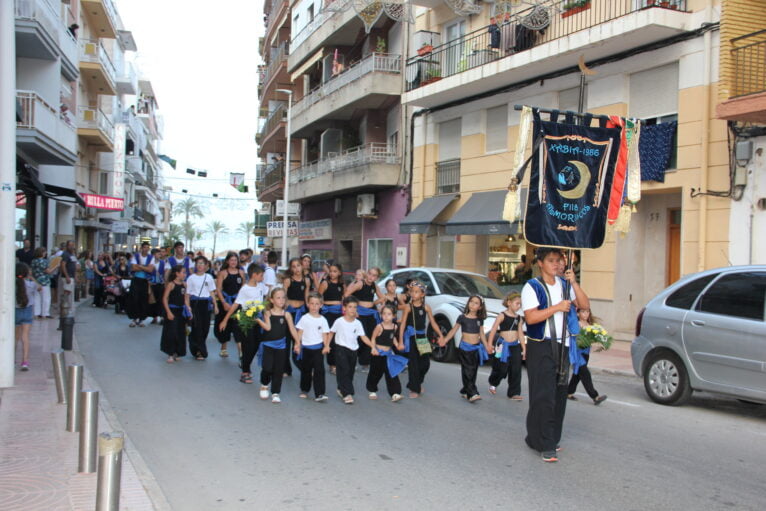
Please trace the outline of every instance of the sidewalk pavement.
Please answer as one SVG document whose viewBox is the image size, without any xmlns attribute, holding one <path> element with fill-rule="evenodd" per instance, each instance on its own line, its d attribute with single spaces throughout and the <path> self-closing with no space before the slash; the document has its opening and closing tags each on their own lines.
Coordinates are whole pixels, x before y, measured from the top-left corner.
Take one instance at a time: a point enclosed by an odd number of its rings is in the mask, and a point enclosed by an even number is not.
<svg viewBox="0 0 766 511">
<path fill-rule="evenodd" d="M 588 366 L 592 371 L 637 377 L 633 369 L 630 350 L 631 342 L 620 340 L 615 340 L 609 350 L 605 351 L 591 353 Z"/>
<path fill-rule="evenodd" d="M 74 511 L 95 509 L 97 474 L 77 474 L 79 433 L 66 432 L 66 405 L 58 405 L 50 353 L 60 348 L 60 334 L 57 330 L 58 319 L 34 320 L 30 336 L 30 371 L 19 372 L 20 346 L 15 366 L 17 371 L 14 387 L 0 390 L 0 509 L 22 511 Z M 122 459 L 120 509 L 134 511 L 170 509 L 164 496 L 127 436 Z M 99 402 L 98 432 L 123 431 L 104 396 L 100 391 Z M 75 341 L 74 350 L 65 354 L 66 364 L 83 363 Z M 85 367 L 83 389 L 100 390 Z"/>
</svg>

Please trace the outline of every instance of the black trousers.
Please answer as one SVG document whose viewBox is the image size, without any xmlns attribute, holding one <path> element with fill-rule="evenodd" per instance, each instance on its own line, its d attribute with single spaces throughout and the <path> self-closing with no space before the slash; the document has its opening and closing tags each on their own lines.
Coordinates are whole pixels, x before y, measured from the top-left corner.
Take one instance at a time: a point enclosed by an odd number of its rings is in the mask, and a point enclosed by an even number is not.
<svg viewBox="0 0 766 511">
<path fill-rule="evenodd" d="M 408 366 L 408 379 L 407 388 L 414 393 L 421 393 L 422 389 L 422 384 L 430 367 L 430 354 L 421 355 L 418 351 L 413 337 L 411 344 L 410 351 L 404 355 L 409 359 Z"/>
<path fill-rule="evenodd" d="M 94 299 L 93 304 L 97 307 L 103 307 L 105 300 L 105 287 L 103 282 L 103 278 L 97 276 L 94 281 Z"/>
<path fill-rule="evenodd" d="M 520 345 L 510 346 L 510 353 L 508 362 L 504 363 L 499 359 L 493 357 L 492 371 L 489 377 L 489 384 L 495 387 L 499 386 L 504 378 L 508 377 L 508 389 L 507 396 L 509 397 L 521 395 L 521 381 L 522 351 Z"/>
<path fill-rule="evenodd" d="M 386 387 L 389 395 L 401 394 L 402 390 L 401 383 L 398 376 L 394 377 L 391 376 L 387 366 L 387 358 L 384 356 L 372 356 L 370 367 L 366 383 L 366 388 L 368 392 L 377 392 L 380 379 L 385 375 Z"/>
<path fill-rule="evenodd" d="M 148 317 L 156 318 L 164 315 L 162 301 L 164 290 L 164 284 L 151 284 L 152 292 L 155 298 L 155 303 L 148 306 Z"/>
<path fill-rule="evenodd" d="M 363 366 L 369 366 L 371 362 L 371 347 L 360 341 L 359 340 L 358 357 L 359 364 Z M 365 334 L 365 336 L 370 340 L 376 325 L 375 317 L 371 315 L 369 316 L 359 316 L 359 320 L 362 324 Z"/>
<path fill-rule="evenodd" d="M 242 373 L 251 373 L 251 365 L 260 344 L 260 333 L 257 326 L 252 328 L 251 328 L 247 335 L 242 334 L 240 335 L 242 346 L 242 367 L 241 369 Z M 238 326 L 235 321 L 235 328 L 239 331 Z"/>
<path fill-rule="evenodd" d="M 221 344 L 225 344 L 232 339 L 232 335 L 237 343 L 242 343 L 246 342 L 244 334 L 240 331 L 236 318 L 233 316 L 229 318 L 226 329 L 222 332 L 219 329 L 220 324 L 225 317 L 227 312 L 219 301 L 219 312 L 214 319 L 214 335 Z"/>
<path fill-rule="evenodd" d="M 142 321 L 148 317 L 148 312 L 149 308 L 148 299 L 149 285 L 147 279 L 133 278 L 127 298 L 127 315 L 132 320 Z"/>
<path fill-rule="evenodd" d="M 527 433 L 525 440 L 528 446 L 540 452 L 554 452 L 560 441 L 561 437 L 567 399 L 567 385 L 558 385 L 556 362 L 550 340 L 538 341 L 529 340 L 527 344 L 527 371 L 529 383 L 529 408 L 526 421 Z M 565 352 L 564 356 L 568 356 L 566 347 L 559 345 Z"/>
<path fill-rule="evenodd" d="M 285 361 L 286 351 L 283 349 L 275 349 L 267 346 L 263 346 L 263 364 L 260 379 L 261 385 L 266 386 L 271 385 L 271 392 L 278 395 L 281 391 L 281 387 L 283 378 L 283 369 Z"/>
<path fill-rule="evenodd" d="M 341 345 L 336 345 L 336 376 L 338 389 L 343 397 L 354 394 L 353 378 L 357 360 L 357 352 Z"/>
<path fill-rule="evenodd" d="M 300 380 L 300 390 L 306 394 L 310 391 L 313 383 L 315 398 L 325 394 L 326 390 L 324 366 L 324 356 L 321 349 L 303 349 L 302 354 L 302 358 L 298 362 L 301 373 Z"/>
<path fill-rule="evenodd" d="M 458 349 L 458 356 L 461 366 L 462 387 L 460 393 L 465 395 L 469 398 L 479 394 L 476 383 L 479 365 L 479 355 L 478 351 L 465 351 L 461 349 Z"/>
<path fill-rule="evenodd" d="M 191 331 L 189 337 L 189 346 L 191 355 L 196 357 L 200 356 L 207 358 L 208 354 L 206 345 L 206 341 L 210 326 L 210 321 L 209 300 L 191 300 L 190 305 L 192 313 L 192 318 Z"/>
<path fill-rule="evenodd" d="M 327 355 L 327 364 L 330 366 L 335 366 L 335 353 L 336 345 L 334 339 L 330 342 L 330 351 Z M 323 315 L 326 319 L 330 328 L 332 327 L 335 321 L 341 317 L 341 314 L 329 313 L 324 313 Z"/>
<path fill-rule="evenodd" d="M 574 394 L 579 383 L 581 380 L 588 395 L 594 400 L 599 394 L 593 384 L 591 374 L 588 368 L 587 363 L 589 360 L 589 354 L 583 354 L 586 364 L 579 368 L 578 374 L 573 374 L 570 380 L 567 391 L 568 394 Z"/>
</svg>

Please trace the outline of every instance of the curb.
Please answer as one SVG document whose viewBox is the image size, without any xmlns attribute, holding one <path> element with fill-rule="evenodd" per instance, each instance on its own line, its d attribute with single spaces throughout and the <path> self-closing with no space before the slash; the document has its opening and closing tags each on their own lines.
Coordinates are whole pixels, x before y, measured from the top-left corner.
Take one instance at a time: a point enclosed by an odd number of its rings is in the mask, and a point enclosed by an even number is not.
<svg viewBox="0 0 766 511">
<path fill-rule="evenodd" d="M 632 371 L 628 371 L 620 369 L 603 368 L 592 366 L 589 363 L 588 367 L 591 372 L 595 373 L 604 374 L 634 378 L 640 378 Z"/>
</svg>

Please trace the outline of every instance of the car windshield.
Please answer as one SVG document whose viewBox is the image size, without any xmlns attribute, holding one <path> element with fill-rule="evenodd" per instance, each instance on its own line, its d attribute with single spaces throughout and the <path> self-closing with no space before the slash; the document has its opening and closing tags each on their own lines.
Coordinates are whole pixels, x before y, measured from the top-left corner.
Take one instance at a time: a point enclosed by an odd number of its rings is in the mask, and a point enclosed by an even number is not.
<svg viewBox="0 0 766 511">
<path fill-rule="evenodd" d="M 481 276 L 452 272 L 433 272 L 433 275 L 439 288 L 442 293 L 462 297 L 468 297 L 472 295 L 478 295 L 484 298 L 502 299 L 503 295 L 493 282 L 486 278 Z"/>
</svg>

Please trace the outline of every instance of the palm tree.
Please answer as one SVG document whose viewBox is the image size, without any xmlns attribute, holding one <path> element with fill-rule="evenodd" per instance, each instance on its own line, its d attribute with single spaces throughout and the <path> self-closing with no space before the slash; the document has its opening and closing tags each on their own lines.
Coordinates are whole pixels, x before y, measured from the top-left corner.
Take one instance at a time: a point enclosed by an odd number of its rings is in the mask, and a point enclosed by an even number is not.
<svg viewBox="0 0 766 511">
<path fill-rule="evenodd" d="M 196 200 L 192 197 L 189 197 L 177 203 L 176 203 L 173 209 L 173 214 L 184 215 L 184 226 L 188 225 L 190 221 L 190 217 L 203 217 L 203 212 L 201 203 Z M 184 228 L 187 246 L 191 244 L 193 237 L 188 236 L 189 231 Z"/>
<path fill-rule="evenodd" d="M 187 250 L 191 250 L 193 241 L 196 239 L 196 230 L 194 225 L 191 221 L 186 221 L 181 225 L 181 229 L 184 237 L 186 241 Z"/>
<path fill-rule="evenodd" d="M 213 258 L 215 258 L 215 253 L 217 238 L 218 234 L 224 234 L 228 233 L 228 229 L 224 223 L 218 220 L 214 220 L 209 223 L 207 227 L 206 232 L 213 235 Z"/>
<path fill-rule="evenodd" d="M 255 222 L 245 221 L 240 224 L 237 229 L 238 233 L 246 235 L 247 239 L 246 247 L 251 247 L 249 242 L 250 238 L 254 233 L 255 226 Z"/>
<path fill-rule="evenodd" d="M 170 224 L 169 229 L 165 237 L 166 241 L 166 245 L 172 246 L 178 241 L 184 238 L 184 231 L 183 226 L 176 224 Z"/>
</svg>

